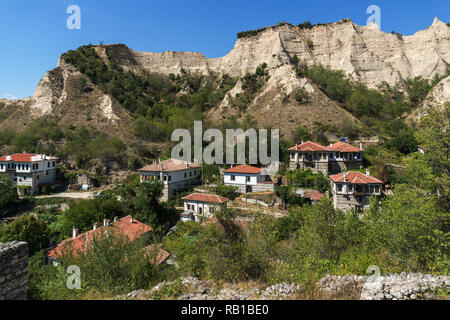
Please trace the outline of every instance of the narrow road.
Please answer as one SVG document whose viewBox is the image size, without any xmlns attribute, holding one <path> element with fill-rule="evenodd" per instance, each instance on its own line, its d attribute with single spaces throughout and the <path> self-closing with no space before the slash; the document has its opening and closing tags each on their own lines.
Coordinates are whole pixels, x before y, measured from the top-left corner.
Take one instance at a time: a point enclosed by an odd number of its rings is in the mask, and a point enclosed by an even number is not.
<svg viewBox="0 0 450 320">
<path fill-rule="evenodd" d="M 94 195 L 95 194 L 100 191 L 87 191 L 85 192 L 65 192 L 48 195 L 45 195 L 35 196 L 36 199 L 55 198 L 63 198 L 82 199 L 92 199 Z"/>
</svg>

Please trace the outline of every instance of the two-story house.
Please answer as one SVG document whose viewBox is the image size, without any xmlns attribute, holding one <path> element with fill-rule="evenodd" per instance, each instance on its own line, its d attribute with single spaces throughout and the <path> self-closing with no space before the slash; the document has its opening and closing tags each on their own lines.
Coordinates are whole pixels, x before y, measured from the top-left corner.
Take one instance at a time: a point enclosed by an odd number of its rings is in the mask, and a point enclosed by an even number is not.
<svg viewBox="0 0 450 320">
<path fill-rule="evenodd" d="M 329 148 L 317 143 L 307 141 L 293 147 L 289 149 L 290 153 L 290 170 L 300 169 L 304 170 L 309 169 L 314 173 L 322 172 L 324 175 L 328 175 Z"/>
<path fill-rule="evenodd" d="M 224 171 L 224 184 L 229 186 L 233 186 L 237 187 L 240 193 L 246 193 L 268 191 L 274 191 L 274 183 L 269 175 L 265 174 L 263 169 L 255 167 L 248 165 L 239 165 Z"/>
<path fill-rule="evenodd" d="M 226 208 L 228 199 L 224 197 L 217 195 L 198 193 L 193 193 L 181 199 L 184 201 L 184 211 L 181 215 L 181 220 L 186 222 L 194 220 L 198 222 L 206 218 L 214 217 L 215 213 Z"/>
<path fill-rule="evenodd" d="M 164 185 L 162 200 L 167 201 L 171 200 L 177 192 L 191 188 L 194 186 L 201 184 L 201 174 L 202 176 L 201 166 L 193 163 L 171 158 L 163 161 L 156 162 L 139 170 L 140 172 L 140 181 L 142 182 L 154 179 L 161 181 Z"/>
<path fill-rule="evenodd" d="M 360 212 L 369 207 L 369 199 L 371 195 L 382 196 L 382 190 L 383 182 L 378 179 L 371 176 L 369 171 L 367 170 L 366 174 L 359 172 L 345 172 L 330 176 L 330 180 L 333 197 L 334 208 L 346 211 L 351 209 L 355 209 Z"/>
<path fill-rule="evenodd" d="M 301 169 L 310 169 L 313 173 L 317 173 L 321 172 L 325 175 L 341 172 L 345 170 L 358 170 L 362 168 L 363 154 L 362 146 L 358 148 L 344 142 L 339 142 L 325 146 L 311 141 L 307 141 L 297 145 L 289 149 L 290 155 L 290 170 Z"/>
<path fill-rule="evenodd" d="M 363 153 L 362 144 L 360 144 L 360 148 L 356 147 L 344 142 L 339 142 L 332 144 L 328 147 L 330 151 L 329 154 L 329 161 L 328 172 L 332 174 L 341 172 L 347 170 L 358 170 L 362 169 Z"/>
<path fill-rule="evenodd" d="M 0 157 L 0 173 L 5 173 L 9 175 L 14 186 L 18 187 L 18 191 L 21 193 L 38 194 L 41 187 L 51 184 L 57 181 L 57 172 L 56 165 L 58 158 L 41 154 L 20 153 L 22 154 L 16 154 Z"/>
</svg>

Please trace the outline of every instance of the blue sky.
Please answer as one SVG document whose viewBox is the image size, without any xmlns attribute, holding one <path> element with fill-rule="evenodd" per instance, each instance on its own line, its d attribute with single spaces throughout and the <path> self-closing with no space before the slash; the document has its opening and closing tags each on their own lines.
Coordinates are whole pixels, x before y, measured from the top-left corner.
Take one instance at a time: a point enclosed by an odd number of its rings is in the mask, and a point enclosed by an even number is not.
<svg viewBox="0 0 450 320">
<path fill-rule="evenodd" d="M 119 1 L 115 0 L 0 0 L 0 97 L 13 98 L 21 98 L 32 95 L 38 82 L 47 71 L 55 67 L 59 56 L 66 51 L 88 43 L 97 44 L 101 41 L 105 43 L 123 43 L 135 50 L 159 52 L 168 50 L 183 51 L 198 51 L 210 58 L 226 55 L 234 46 L 237 32 L 276 24 L 282 20 L 295 24 L 308 20 L 313 23 L 324 22 L 334 22 L 348 17 L 360 25 L 365 25 L 369 16 L 366 12 L 369 5 L 378 5 L 381 10 L 381 26 L 383 31 L 389 32 L 394 31 L 408 35 L 431 25 L 435 16 L 445 22 L 450 22 L 450 0 L 409 1 L 401 0 L 380 1 L 370 0 L 349 0 L 345 1 L 325 0 L 306 1 L 302 0 L 291 1 L 285 0 L 230 0 L 224 1 L 208 0 L 171 0 L 167 1 L 139 0 Z M 69 5 L 78 5 L 81 10 L 81 30 L 70 30 L 65 26 L 69 15 L 65 11 Z"/>
</svg>

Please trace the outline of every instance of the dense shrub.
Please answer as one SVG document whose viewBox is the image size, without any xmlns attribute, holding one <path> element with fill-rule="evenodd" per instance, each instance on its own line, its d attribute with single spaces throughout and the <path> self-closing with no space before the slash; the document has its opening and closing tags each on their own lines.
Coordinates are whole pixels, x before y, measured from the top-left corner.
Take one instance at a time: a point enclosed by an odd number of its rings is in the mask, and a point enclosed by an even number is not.
<svg viewBox="0 0 450 320">
<path fill-rule="evenodd" d="M 7 242 L 16 240 L 20 241 L 24 241 L 28 243 L 29 256 L 38 251 L 49 247 L 50 234 L 50 230 L 46 222 L 29 214 L 25 214 L 8 224 L 0 225 L 0 242 Z"/>
</svg>

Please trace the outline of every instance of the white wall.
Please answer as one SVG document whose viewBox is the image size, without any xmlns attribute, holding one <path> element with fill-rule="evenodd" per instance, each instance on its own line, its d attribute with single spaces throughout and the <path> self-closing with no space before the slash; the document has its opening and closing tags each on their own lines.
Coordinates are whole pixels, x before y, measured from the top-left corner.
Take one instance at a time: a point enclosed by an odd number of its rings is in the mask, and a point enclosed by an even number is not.
<svg viewBox="0 0 450 320">
<path fill-rule="evenodd" d="M 175 183 L 185 181 L 192 179 L 200 178 L 201 176 L 201 168 L 189 168 L 189 169 L 177 171 L 169 172 L 163 172 L 163 180 L 159 179 L 165 183 L 166 184 Z M 158 179 L 157 177 L 161 175 L 161 173 L 159 172 L 145 172 L 143 171 L 139 174 L 141 175 L 140 179 L 142 183 L 143 181 L 142 176 L 152 176 L 156 178 L 154 179 Z M 164 180 L 164 176 L 166 176 L 166 180 Z M 171 177 L 169 183 L 169 176 Z"/>
<path fill-rule="evenodd" d="M 224 176 L 224 183 L 226 184 L 245 185 L 245 184 L 250 185 L 256 185 L 258 180 L 261 178 L 258 174 L 247 174 L 229 173 L 225 173 Z M 250 176 L 250 181 L 246 182 L 246 176 Z M 231 179 L 231 175 L 235 176 L 235 180 L 233 182 Z"/>
</svg>

